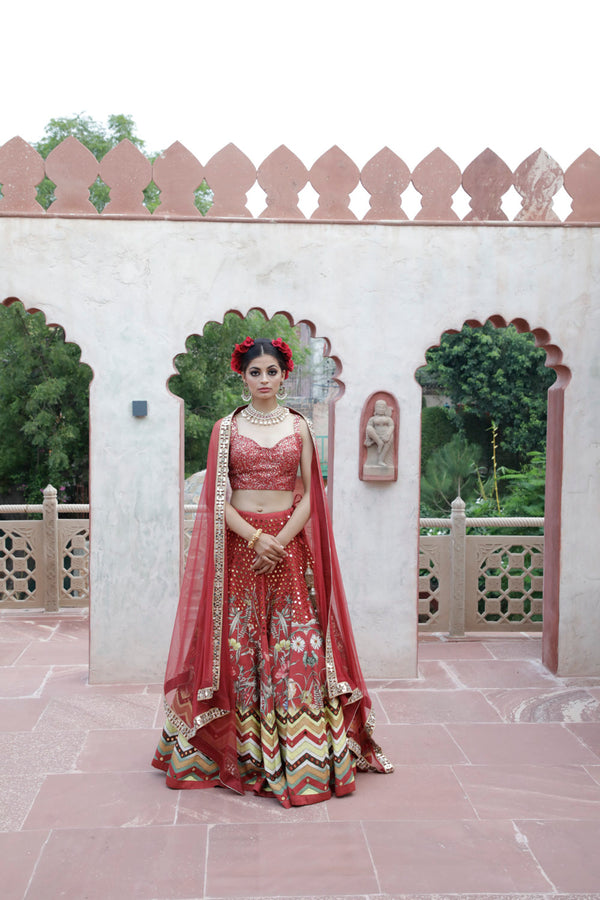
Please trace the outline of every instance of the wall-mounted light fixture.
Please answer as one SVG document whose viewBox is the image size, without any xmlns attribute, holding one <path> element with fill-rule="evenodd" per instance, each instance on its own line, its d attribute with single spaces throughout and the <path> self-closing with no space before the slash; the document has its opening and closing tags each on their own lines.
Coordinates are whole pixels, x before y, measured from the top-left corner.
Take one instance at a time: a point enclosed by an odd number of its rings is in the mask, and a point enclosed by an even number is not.
<svg viewBox="0 0 600 900">
<path fill-rule="evenodd" d="M 136 401 L 132 401 L 132 416 L 139 418 L 146 417 L 148 414 L 148 401 L 138 400 Z"/>
</svg>

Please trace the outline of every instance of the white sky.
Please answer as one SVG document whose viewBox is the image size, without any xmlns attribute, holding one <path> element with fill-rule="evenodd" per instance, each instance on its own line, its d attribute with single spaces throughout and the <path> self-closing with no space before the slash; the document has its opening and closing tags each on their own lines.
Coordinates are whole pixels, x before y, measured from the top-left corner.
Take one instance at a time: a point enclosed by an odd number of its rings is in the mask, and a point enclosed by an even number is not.
<svg viewBox="0 0 600 900">
<path fill-rule="evenodd" d="M 386 144 L 412 168 L 438 145 L 463 168 L 488 145 L 513 169 L 541 145 L 565 168 L 589 146 L 600 152 L 600 116 L 598 112 L 598 16 L 596 0 L 353 0 L 141 0 L 100 0 L 96 4 L 63 0 L 30 0 L 3 8 L 0 145 L 17 134 L 30 142 L 40 139 L 48 119 L 83 112 L 103 123 L 111 112 L 132 114 L 147 151 L 156 152 L 179 140 L 204 163 L 231 140 L 257 164 L 283 142 L 308 165 L 336 143 L 360 166 Z"/>
</svg>

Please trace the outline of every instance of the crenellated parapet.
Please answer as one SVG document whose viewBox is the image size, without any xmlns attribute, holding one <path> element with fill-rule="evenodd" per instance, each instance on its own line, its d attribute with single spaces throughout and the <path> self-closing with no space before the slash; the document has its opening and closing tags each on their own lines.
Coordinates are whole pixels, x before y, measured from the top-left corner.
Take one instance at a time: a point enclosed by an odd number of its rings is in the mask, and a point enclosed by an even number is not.
<svg viewBox="0 0 600 900">
<path fill-rule="evenodd" d="M 513 171 L 493 150 L 486 149 L 461 172 L 459 166 L 438 147 L 411 171 L 403 160 L 385 146 L 360 169 L 339 147 L 333 146 L 309 168 L 285 146 L 278 147 L 258 167 L 232 143 L 228 145 L 203 164 L 179 142 L 175 142 L 152 162 L 128 140 L 122 141 L 99 161 L 74 136 L 66 139 L 51 151 L 46 160 L 19 136 L 0 147 L 0 215 L 180 219 L 256 219 L 276 221 L 355 222 L 359 220 L 351 208 L 351 195 L 360 185 L 369 198 L 369 207 L 361 221 L 376 222 L 406 222 L 410 219 L 403 205 L 403 194 L 411 186 L 422 199 L 413 221 L 436 223 L 509 222 L 502 205 L 504 196 L 513 188 L 522 200 L 513 222 L 563 224 L 554 207 L 554 198 L 563 187 L 572 200 L 570 213 L 563 221 L 570 224 L 600 224 L 600 156 L 589 148 L 565 170 L 540 147 Z M 90 202 L 89 187 L 99 179 L 110 187 L 110 200 L 100 214 Z M 55 199 L 46 212 L 37 200 L 37 187 L 46 175 L 55 185 Z M 204 217 L 194 204 L 195 191 L 205 182 L 212 194 L 212 205 Z M 306 215 L 299 206 L 300 193 L 310 184 L 316 196 L 314 212 Z M 143 190 L 153 182 L 160 191 L 160 203 L 152 214 L 145 205 Z M 256 216 L 248 207 L 248 193 L 257 186 L 264 192 L 264 208 Z M 461 187 L 469 199 L 470 210 L 462 219 L 453 207 L 453 197 Z"/>
</svg>

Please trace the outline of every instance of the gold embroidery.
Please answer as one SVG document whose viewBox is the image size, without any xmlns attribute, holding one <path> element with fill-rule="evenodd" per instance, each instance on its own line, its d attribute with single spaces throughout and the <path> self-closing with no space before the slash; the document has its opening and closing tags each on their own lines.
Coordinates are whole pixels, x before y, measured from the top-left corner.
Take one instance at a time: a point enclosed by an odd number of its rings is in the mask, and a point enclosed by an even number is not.
<svg viewBox="0 0 600 900">
<path fill-rule="evenodd" d="M 233 412 L 222 420 L 220 428 L 216 468 L 214 522 L 214 574 L 213 597 L 213 675 L 212 692 L 218 690 L 220 681 L 220 666 L 223 613 L 224 590 L 225 548 L 225 513 L 226 489 L 229 461 L 229 445 Z"/>
<path fill-rule="evenodd" d="M 227 715 L 228 711 L 216 707 L 194 718 L 194 727 L 190 727 L 169 705 L 164 699 L 165 716 L 168 722 L 174 726 L 178 733 L 182 735 L 188 740 L 194 737 L 198 730 L 202 727 L 215 719 Z"/>
</svg>

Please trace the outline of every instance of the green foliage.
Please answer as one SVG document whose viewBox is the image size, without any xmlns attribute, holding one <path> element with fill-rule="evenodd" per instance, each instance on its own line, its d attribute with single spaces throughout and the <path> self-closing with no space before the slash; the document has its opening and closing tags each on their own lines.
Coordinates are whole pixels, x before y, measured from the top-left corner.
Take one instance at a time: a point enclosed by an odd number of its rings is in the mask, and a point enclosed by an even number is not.
<svg viewBox="0 0 600 900">
<path fill-rule="evenodd" d="M 171 377 L 168 384 L 171 391 L 183 399 L 185 406 L 185 477 L 205 468 L 210 434 L 215 421 L 228 413 L 241 403 L 241 378 L 229 368 L 234 343 L 240 343 L 247 336 L 273 338 L 279 335 L 292 347 L 296 364 L 302 360 L 298 337 L 285 316 L 277 315 L 268 321 L 258 310 L 252 310 L 244 320 L 234 313 L 227 313 L 222 324 L 210 322 L 204 327 L 203 335 L 191 335 L 186 342 L 187 352 L 177 356 L 175 362 L 179 374 Z"/>
<path fill-rule="evenodd" d="M 127 139 L 144 153 L 145 142 L 136 135 L 136 127 L 132 117 L 124 114 L 110 115 L 106 127 L 83 113 L 74 116 L 54 118 L 45 126 L 45 136 L 33 145 L 44 160 L 55 147 L 69 136 L 73 136 L 89 149 L 99 161 L 121 141 Z M 109 187 L 98 178 L 90 187 L 90 200 L 98 212 L 102 212 L 109 200 Z M 195 193 L 195 205 L 204 216 L 212 204 L 212 193 L 204 180 Z M 54 183 L 46 177 L 39 185 L 37 199 L 44 209 L 48 209 L 54 199 Z M 160 192 L 155 183 L 151 182 L 144 191 L 144 204 L 153 213 L 160 203 Z M 158 154 L 146 154 L 152 163 Z"/>
<path fill-rule="evenodd" d="M 459 495 L 466 501 L 477 496 L 479 482 L 478 469 L 480 449 L 476 445 L 468 444 L 463 435 L 455 434 L 451 440 L 431 454 L 421 481 L 421 515 L 435 517 L 449 515 L 452 501 Z"/>
<path fill-rule="evenodd" d="M 529 461 L 520 471 L 506 470 L 500 477 L 501 481 L 505 484 L 509 492 L 503 502 L 503 516 L 524 516 L 543 517 L 545 506 L 545 485 L 546 453 L 539 451 L 529 453 Z"/>
<path fill-rule="evenodd" d="M 42 313 L 29 314 L 18 301 L 9 307 L 0 306 L 0 490 L 20 488 L 28 502 L 41 503 L 40 492 L 49 482 L 61 490 L 60 499 L 73 501 L 87 495 L 88 473 L 88 394 L 92 373 L 88 366 L 80 365 L 80 350 L 75 344 L 65 343 L 63 329 L 46 326 Z"/>
<path fill-rule="evenodd" d="M 528 453 L 545 448 L 547 391 L 555 379 L 555 373 L 545 367 L 545 351 L 535 346 L 533 334 L 519 334 L 514 327 L 496 328 L 489 322 L 479 329 L 465 325 L 459 334 L 443 334 L 440 346 L 427 351 L 427 375 L 438 383 L 441 392 L 450 397 L 459 415 L 473 414 L 484 428 L 489 428 L 491 421 L 495 421 L 499 430 L 499 447 L 503 461 L 524 462 Z"/>
<path fill-rule="evenodd" d="M 429 460 L 433 452 L 437 450 L 450 441 L 456 432 L 456 427 L 451 411 L 446 408 L 438 406 L 423 407 L 421 425 L 421 470 L 425 471 Z"/>
</svg>

